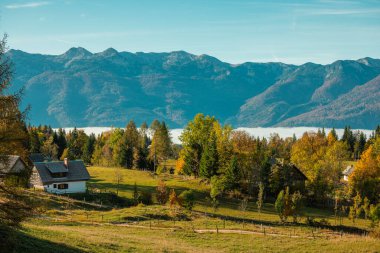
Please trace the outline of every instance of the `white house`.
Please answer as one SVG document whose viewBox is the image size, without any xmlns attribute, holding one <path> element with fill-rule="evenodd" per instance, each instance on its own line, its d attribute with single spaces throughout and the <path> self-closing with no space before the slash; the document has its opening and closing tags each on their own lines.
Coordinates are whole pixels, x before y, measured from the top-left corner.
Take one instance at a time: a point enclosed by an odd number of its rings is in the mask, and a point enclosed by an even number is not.
<svg viewBox="0 0 380 253">
<path fill-rule="evenodd" d="M 64 161 L 55 161 L 39 162 L 35 162 L 30 180 L 31 187 L 39 188 L 51 193 L 61 194 L 70 193 L 81 193 L 86 192 L 86 182 L 91 178 L 82 160 L 76 160 L 70 161 L 65 158 Z"/>
<path fill-rule="evenodd" d="M 354 166 L 353 165 L 349 165 L 343 172 L 342 175 L 343 173 L 343 179 L 344 181 L 348 181 L 349 180 L 349 176 L 353 173 L 354 169 Z"/>
</svg>

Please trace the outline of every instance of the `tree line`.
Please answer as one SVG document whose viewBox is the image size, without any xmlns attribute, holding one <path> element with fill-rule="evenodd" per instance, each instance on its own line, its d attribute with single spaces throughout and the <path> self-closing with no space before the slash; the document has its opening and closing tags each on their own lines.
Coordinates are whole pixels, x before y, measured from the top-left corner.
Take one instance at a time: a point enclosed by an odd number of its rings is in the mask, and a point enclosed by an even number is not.
<svg viewBox="0 0 380 253">
<path fill-rule="evenodd" d="M 123 128 L 116 128 L 96 136 L 93 134 L 88 135 L 82 130 L 75 128 L 71 131 L 66 132 L 62 127 L 55 131 L 49 126 L 40 126 L 36 127 L 30 126 L 27 127 L 29 138 L 29 149 L 30 153 L 42 153 L 46 157 L 54 160 L 67 158 L 71 160 L 81 159 L 87 164 L 105 166 L 118 166 L 127 168 L 146 169 L 154 170 L 156 166 L 170 158 L 175 158 L 178 147 L 172 144 L 169 130 L 165 122 L 156 120 L 151 123 L 150 128 L 145 122 L 138 129 L 132 120 Z"/>
</svg>

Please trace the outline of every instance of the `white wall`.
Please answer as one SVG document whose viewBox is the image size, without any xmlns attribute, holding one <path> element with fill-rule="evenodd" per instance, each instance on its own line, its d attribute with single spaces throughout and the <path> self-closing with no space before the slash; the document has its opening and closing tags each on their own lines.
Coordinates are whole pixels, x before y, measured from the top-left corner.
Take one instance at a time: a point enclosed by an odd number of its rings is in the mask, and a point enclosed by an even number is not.
<svg viewBox="0 0 380 253">
<path fill-rule="evenodd" d="M 77 181 L 73 182 L 64 182 L 54 183 L 57 184 L 57 188 L 54 188 L 54 184 L 44 185 L 44 190 L 50 193 L 64 194 L 67 193 L 82 193 L 86 192 L 86 181 Z M 68 184 L 68 189 L 58 189 L 58 184 Z"/>
</svg>

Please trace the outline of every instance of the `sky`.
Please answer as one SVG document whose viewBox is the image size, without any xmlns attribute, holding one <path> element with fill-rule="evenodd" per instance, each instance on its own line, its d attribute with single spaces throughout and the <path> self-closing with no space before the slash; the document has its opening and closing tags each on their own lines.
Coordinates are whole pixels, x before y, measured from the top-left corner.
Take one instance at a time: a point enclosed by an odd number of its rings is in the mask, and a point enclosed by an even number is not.
<svg viewBox="0 0 380 253">
<path fill-rule="evenodd" d="M 61 54 L 73 47 L 83 47 L 92 52 L 100 52 L 111 47 L 119 51 L 140 52 L 166 52 L 182 50 L 195 54 L 208 54 L 230 63 L 257 62 L 281 62 L 293 64 L 302 64 L 308 62 L 327 64 L 339 59 L 357 59 L 365 57 L 380 58 L 380 0 L 314 0 L 308 1 L 270 0 L 264 1 L 242 0 L 91 0 L 0 0 L 0 32 L 9 34 L 8 47 L 32 53 L 53 54 Z"/>
</svg>

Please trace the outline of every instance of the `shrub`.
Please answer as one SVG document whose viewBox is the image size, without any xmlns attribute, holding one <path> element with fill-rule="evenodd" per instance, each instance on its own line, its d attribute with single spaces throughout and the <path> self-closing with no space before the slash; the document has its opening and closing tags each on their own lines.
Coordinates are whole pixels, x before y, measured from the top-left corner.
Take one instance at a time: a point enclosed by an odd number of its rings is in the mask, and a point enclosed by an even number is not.
<svg viewBox="0 0 380 253">
<path fill-rule="evenodd" d="M 158 174 L 159 174 L 167 173 L 167 168 L 164 164 L 164 166 L 158 166 L 156 172 Z"/>
<path fill-rule="evenodd" d="M 286 220 L 287 217 L 283 214 L 285 214 L 284 210 L 285 210 L 285 195 L 283 190 L 282 189 L 279 193 L 275 202 L 275 207 L 276 211 L 278 214 L 280 218 L 281 222 L 287 221 Z"/>
<path fill-rule="evenodd" d="M 163 205 L 164 204 L 168 201 L 168 193 L 167 188 L 165 184 L 162 180 L 160 180 L 156 189 L 156 196 L 158 203 Z"/>
<path fill-rule="evenodd" d="M 285 192 L 283 189 L 280 193 L 279 193 L 275 203 L 275 208 L 280 218 L 281 222 L 285 222 L 286 221 L 288 216 L 291 215 L 291 204 L 292 204 L 289 193 L 289 187 L 287 187 Z"/>
<path fill-rule="evenodd" d="M 181 206 L 188 210 L 192 210 L 193 207 L 195 202 L 195 198 L 194 194 L 192 190 L 185 190 L 179 195 L 180 203 L 181 201 Z"/>
<path fill-rule="evenodd" d="M 291 201 L 291 210 L 293 217 L 293 222 L 296 223 L 298 222 L 298 219 L 301 214 L 301 212 L 303 205 L 302 200 L 302 196 L 300 192 L 298 191 L 294 193 L 293 193 Z"/>
<path fill-rule="evenodd" d="M 140 193 L 140 203 L 142 203 L 146 205 L 148 205 L 152 204 L 153 200 L 152 202 L 152 195 L 151 193 L 147 191 L 144 191 Z"/>
<path fill-rule="evenodd" d="M 308 217 L 310 216 L 306 217 L 306 225 L 310 226 L 314 226 L 316 223 L 313 217 Z"/>
<path fill-rule="evenodd" d="M 371 220 L 373 225 L 377 225 L 380 221 L 380 204 L 375 205 L 371 205 L 370 210 L 369 217 Z"/>
</svg>

